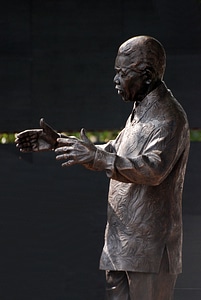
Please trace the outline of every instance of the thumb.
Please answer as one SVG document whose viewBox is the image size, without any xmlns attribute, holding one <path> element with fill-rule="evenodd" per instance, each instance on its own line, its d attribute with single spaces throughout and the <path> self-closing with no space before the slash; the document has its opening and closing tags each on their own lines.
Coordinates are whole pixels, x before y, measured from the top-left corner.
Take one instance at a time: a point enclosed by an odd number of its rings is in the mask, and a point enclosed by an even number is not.
<svg viewBox="0 0 201 300">
<path fill-rule="evenodd" d="M 45 133 L 55 132 L 55 130 L 49 125 L 45 122 L 44 118 L 41 118 L 40 121 L 40 126 L 43 130 Z"/>
<path fill-rule="evenodd" d="M 40 121 L 40 126 L 43 130 L 43 133 L 54 141 L 51 142 L 55 142 L 56 140 L 59 136 L 59 134 L 49 125 L 45 122 L 44 118 L 41 118 Z"/>
<path fill-rule="evenodd" d="M 41 118 L 40 121 L 40 126 L 45 132 L 46 130 L 45 129 L 47 128 L 47 124 L 44 119 L 45 118 Z"/>
<path fill-rule="evenodd" d="M 88 137 L 86 135 L 85 130 L 83 127 L 80 132 L 80 136 L 81 138 L 85 143 L 92 144 L 92 143 Z"/>
</svg>

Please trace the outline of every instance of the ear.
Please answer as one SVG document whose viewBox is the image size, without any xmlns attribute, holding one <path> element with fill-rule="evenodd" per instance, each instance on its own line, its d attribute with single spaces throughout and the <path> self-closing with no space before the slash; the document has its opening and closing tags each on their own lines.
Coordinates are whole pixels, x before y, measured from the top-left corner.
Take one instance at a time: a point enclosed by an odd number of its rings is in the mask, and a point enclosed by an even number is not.
<svg viewBox="0 0 201 300">
<path fill-rule="evenodd" d="M 153 79 L 153 77 L 152 79 L 153 75 L 152 73 L 149 69 L 145 69 L 144 75 L 145 77 L 145 83 L 148 85 L 150 85 Z"/>
</svg>

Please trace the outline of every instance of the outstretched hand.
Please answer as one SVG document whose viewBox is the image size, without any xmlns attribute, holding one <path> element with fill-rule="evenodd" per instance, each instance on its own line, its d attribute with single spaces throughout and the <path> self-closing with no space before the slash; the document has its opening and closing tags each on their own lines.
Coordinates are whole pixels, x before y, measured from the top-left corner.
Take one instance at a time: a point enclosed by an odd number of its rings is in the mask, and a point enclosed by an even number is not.
<svg viewBox="0 0 201 300">
<path fill-rule="evenodd" d="M 16 146 L 20 149 L 21 152 L 32 152 L 45 151 L 54 149 L 57 144 L 57 139 L 60 135 L 44 121 L 43 117 L 40 121 L 40 129 L 34 129 L 26 130 L 17 134 L 17 137 L 15 141 L 16 142 Z"/>
<path fill-rule="evenodd" d="M 59 160 L 65 160 L 65 162 L 61 164 L 63 165 L 61 166 L 70 166 L 76 164 L 83 164 L 83 165 L 88 163 L 93 162 L 97 148 L 96 147 L 88 138 L 85 133 L 85 129 L 81 129 L 80 135 L 80 139 L 74 137 L 58 138 L 57 141 L 59 145 L 59 146 L 55 151 L 56 155 L 57 153 L 56 159 Z"/>
</svg>

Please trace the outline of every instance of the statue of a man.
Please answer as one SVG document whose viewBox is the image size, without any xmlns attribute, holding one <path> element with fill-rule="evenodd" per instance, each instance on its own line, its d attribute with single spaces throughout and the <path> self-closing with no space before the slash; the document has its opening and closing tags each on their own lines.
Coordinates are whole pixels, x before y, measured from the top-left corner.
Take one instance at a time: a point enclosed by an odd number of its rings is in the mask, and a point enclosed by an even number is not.
<svg viewBox="0 0 201 300">
<path fill-rule="evenodd" d="M 115 63 L 116 74 L 114 78 L 115 87 L 124 101 L 130 101 L 134 103 L 132 112 L 127 121 L 125 127 L 119 134 L 116 139 L 102 145 L 95 145 L 87 138 L 83 128 L 81 132 L 81 138 L 61 136 L 42 120 L 40 129 L 27 130 L 18 134 L 16 143 L 22 152 L 50 150 L 55 150 L 57 160 L 63 160 L 62 166 L 70 166 L 74 164 L 81 164 L 90 170 L 105 171 L 110 180 L 108 199 L 108 214 L 105 235 L 105 242 L 100 261 L 100 269 L 106 270 L 106 286 L 107 300 L 171 300 L 177 276 L 182 270 L 182 194 L 185 172 L 189 150 L 189 128 L 187 118 L 183 109 L 163 82 L 166 60 L 165 52 L 161 44 L 154 38 L 147 36 L 137 36 L 126 41 L 119 48 Z"/>
</svg>

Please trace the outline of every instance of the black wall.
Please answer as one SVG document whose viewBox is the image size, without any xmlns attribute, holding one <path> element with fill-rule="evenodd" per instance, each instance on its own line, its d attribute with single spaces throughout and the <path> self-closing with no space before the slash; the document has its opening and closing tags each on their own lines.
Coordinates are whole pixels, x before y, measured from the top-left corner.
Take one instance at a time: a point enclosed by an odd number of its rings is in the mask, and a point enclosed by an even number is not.
<svg viewBox="0 0 201 300">
<path fill-rule="evenodd" d="M 114 61 L 119 45 L 132 36 L 142 34 L 152 35 L 162 42 L 167 52 L 167 68 L 165 79 L 168 86 L 185 108 L 189 117 L 191 127 L 200 127 L 200 112 L 201 105 L 199 100 L 200 90 L 199 76 L 201 64 L 200 47 L 201 23 L 200 12 L 201 6 L 197 0 L 176 1 L 160 0 L 149 1 L 145 0 L 130 1 L 132 0 L 101 1 L 57 0 L 22 0 L 18 1 L 10 0 L 1 5 L 0 16 L 1 26 L 0 30 L 1 42 L 0 52 L 1 106 L 0 132 L 8 131 L 15 132 L 28 127 L 38 126 L 39 118 L 43 117 L 58 130 L 79 130 L 83 125 L 87 130 L 118 129 L 123 126 L 131 106 L 122 102 L 114 89 L 113 81 L 114 71 Z"/>
</svg>

